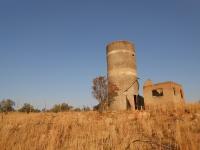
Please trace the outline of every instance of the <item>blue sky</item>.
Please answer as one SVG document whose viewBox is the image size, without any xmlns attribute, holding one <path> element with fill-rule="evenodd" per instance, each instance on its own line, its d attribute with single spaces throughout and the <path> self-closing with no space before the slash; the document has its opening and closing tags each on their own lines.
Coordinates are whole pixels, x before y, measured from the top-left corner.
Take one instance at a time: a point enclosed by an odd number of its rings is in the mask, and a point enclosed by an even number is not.
<svg viewBox="0 0 200 150">
<path fill-rule="evenodd" d="M 54 104 L 62 102 L 66 102 L 75 106 L 81 106 L 86 105 L 91 106 L 97 103 L 91 94 L 92 79 L 97 76 L 102 75 L 106 75 L 106 44 L 115 40 L 129 40 L 135 43 L 137 55 L 138 73 L 140 80 L 141 90 L 144 81 L 149 78 L 156 82 L 167 81 L 171 80 L 179 83 L 183 85 L 187 100 L 196 100 L 200 99 L 200 11 L 200 0 L 192 0 L 119 0 L 48 0 L 0 0 L 0 99 L 6 98 L 10 98 L 16 101 L 17 107 L 21 105 L 26 101 L 40 108 L 45 107 L 50 107 Z"/>
</svg>

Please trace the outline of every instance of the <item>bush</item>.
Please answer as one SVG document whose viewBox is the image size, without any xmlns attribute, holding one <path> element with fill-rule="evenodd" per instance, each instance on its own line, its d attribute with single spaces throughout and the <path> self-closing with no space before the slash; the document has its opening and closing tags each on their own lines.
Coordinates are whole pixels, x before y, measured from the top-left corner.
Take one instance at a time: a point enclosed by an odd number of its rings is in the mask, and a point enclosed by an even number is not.
<svg viewBox="0 0 200 150">
<path fill-rule="evenodd" d="M 9 99 L 4 99 L 6 100 L 2 100 L 0 103 L 0 112 L 7 112 L 14 111 L 14 108 L 13 108 L 15 104 L 15 102 L 13 100 Z"/>
<path fill-rule="evenodd" d="M 72 111 L 80 112 L 82 110 L 80 108 L 76 108 Z"/>
<path fill-rule="evenodd" d="M 86 106 L 83 106 L 82 111 L 90 111 L 90 107 Z"/>
<path fill-rule="evenodd" d="M 31 104 L 25 103 L 23 104 L 25 105 L 21 106 L 23 107 L 18 110 L 20 112 L 24 112 L 28 113 L 33 112 L 40 112 L 40 110 L 39 109 L 35 109 Z"/>
<path fill-rule="evenodd" d="M 74 108 L 66 103 L 61 103 L 63 104 L 57 104 L 53 106 L 54 107 L 50 109 L 51 112 L 55 112 L 55 113 L 59 112 L 63 112 L 72 110 Z"/>
</svg>

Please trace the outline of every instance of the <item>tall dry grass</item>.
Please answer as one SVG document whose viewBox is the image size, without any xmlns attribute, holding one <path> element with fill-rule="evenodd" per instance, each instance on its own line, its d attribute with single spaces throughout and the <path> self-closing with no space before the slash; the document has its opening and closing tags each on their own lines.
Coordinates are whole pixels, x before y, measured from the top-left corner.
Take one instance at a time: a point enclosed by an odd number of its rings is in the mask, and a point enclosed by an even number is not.
<svg viewBox="0 0 200 150">
<path fill-rule="evenodd" d="M 33 113 L 29 114 L 23 113 L 17 113 L 1 114 L 0 123 L 0 150 L 33 150 L 42 150 L 47 149 L 51 150 L 68 149 L 86 150 L 105 149 L 114 149 L 118 150 L 125 149 L 137 149 L 141 150 L 150 149 L 167 149 L 171 150 L 175 149 L 190 150 L 200 150 L 200 104 L 187 104 L 183 110 L 175 109 L 171 109 L 155 107 L 150 107 L 144 111 L 107 112 L 105 113 L 100 113 L 91 111 L 89 112 L 76 112 L 54 113 Z"/>
</svg>

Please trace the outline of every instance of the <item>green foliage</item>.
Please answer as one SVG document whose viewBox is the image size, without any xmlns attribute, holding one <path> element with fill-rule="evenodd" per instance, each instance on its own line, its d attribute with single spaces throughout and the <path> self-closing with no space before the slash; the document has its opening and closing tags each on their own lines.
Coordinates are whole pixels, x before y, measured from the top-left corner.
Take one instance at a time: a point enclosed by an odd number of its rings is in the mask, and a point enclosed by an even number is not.
<svg viewBox="0 0 200 150">
<path fill-rule="evenodd" d="M 25 103 L 23 104 L 25 105 L 21 106 L 23 107 L 18 110 L 20 112 L 24 112 L 28 113 L 33 112 L 40 112 L 40 110 L 34 108 L 31 104 Z"/>
<path fill-rule="evenodd" d="M 0 102 L 0 112 L 7 112 L 14 111 L 14 108 L 13 108 L 15 104 L 16 103 L 12 100 L 10 99 L 6 99 L 1 101 Z"/>
<path fill-rule="evenodd" d="M 56 113 L 58 112 L 62 112 L 69 111 L 73 109 L 74 108 L 66 103 L 61 103 L 63 104 L 58 104 L 54 105 L 52 109 L 49 110 Z"/>
</svg>

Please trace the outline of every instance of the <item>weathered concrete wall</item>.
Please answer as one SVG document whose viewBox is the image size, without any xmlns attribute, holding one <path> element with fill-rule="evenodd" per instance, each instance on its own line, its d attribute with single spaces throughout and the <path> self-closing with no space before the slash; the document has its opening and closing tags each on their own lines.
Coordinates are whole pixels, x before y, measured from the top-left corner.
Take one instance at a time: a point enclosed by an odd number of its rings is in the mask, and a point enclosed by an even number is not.
<svg viewBox="0 0 200 150">
<path fill-rule="evenodd" d="M 150 81 L 148 81 L 144 84 L 143 89 L 143 93 L 144 97 L 145 105 L 152 105 L 156 104 L 160 105 L 164 105 L 168 106 L 165 104 L 173 104 L 173 106 L 179 105 L 184 103 L 185 99 L 185 98 L 182 86 L 181 85 L 174 82 L 166 82 L 155 84 L 154 84 Z"/>
<path fill-rule="evenodd" d="M 109 105 L 111 110 L 125 110 L 131 105 L 134 109 L 134 95 L 138 95 L 138 86 L 137 82 L 131 86 L 133 82 L 137 80 L 137 75 L 136 58 L 135 49 L 133 44 L 127 41 L 116 41 L 107 45 L 107 67 L 108 87 L 108 93 Z M 113 85 L 117 86 L 118 90 L 116 90 L 116 94 L 113 95 Z"/>
</svg>

